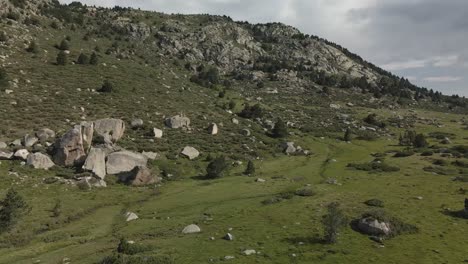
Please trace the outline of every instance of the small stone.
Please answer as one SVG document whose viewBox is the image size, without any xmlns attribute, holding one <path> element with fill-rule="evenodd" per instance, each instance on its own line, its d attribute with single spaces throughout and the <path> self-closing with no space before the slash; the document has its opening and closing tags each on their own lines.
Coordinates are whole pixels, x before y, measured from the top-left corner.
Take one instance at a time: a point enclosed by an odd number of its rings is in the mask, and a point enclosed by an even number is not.
<svg viewBox="0 0 468 264">
<path fill-rule="evenodd" d="M 182 231 L 183 234 L 190 234 L 199 233 L 201 232 L 201 228 L 198 226 L 194 224 L 193 224 L 186 226 Z"/>
<path fill-rule="evenodd" d="M 131 212 L 127 212 L 125 215 L 126 221 L 128 222 L 133 221 L 139 219 L 139 218 L 135 213 Z"/>
<path fill-rule="evenodd" d="M 242 253 L 243 255 L 248 256 L 256 254 L 256 250 L 250 249 L 246 249 L 248 250 L 244 250 Z"/>
<path fill-rule="evenodd" d="M 225 240 L 230 241 L 234 240 L 234 236 L 230 233 L 228 233 L 222 238 Z"/>
</svg>

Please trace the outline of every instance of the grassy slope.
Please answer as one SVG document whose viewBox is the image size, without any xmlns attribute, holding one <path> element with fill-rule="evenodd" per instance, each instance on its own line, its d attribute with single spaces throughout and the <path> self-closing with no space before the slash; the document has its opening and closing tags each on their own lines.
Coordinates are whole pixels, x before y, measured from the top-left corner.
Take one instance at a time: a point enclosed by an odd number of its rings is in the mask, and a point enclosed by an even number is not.
<svg viewBox="0 0 468 264">
<path fill-rule="evenodd" d="M 254 183 L 255 178 L 240 176 L 243 167 L 233 169 L 227 178 L 208 182 L 190 178 L 202 172 L 206 162 L 158 161 L 153 166 L 170 163 L 183 169 L 184 180 L 166 183 L 158 196 L 150 188 L 135 189 L 114 185 L 106 189 L 86 192 L 60 184 L 44 185 L 41 179 L 64 172 L 57 170 L 43 172 L 21 167 L 17 162 L 3 162 L 0 166 L 0 186 L 3 193 L 14 184 L 33 206 L 33 212 L 19 224 L 16 234 L 2 237 L 0 242 L 17 243 L 17 247 L 0 249 L 0 263 L 29 263 L 38 259 L 43 263 L 60 263 L 65 256 L 75 263 L 94 263 L 114 250 L 121 235 L 142 244 L 153 245 L 157 253 L 173 256 L 177 263 L 203 263 L 229 255 L 237 256 L 231 263 L 456 263 L 466 260 L 466 221 L 452 218 L 441 213 L 442 205 L 452 208 L 461 208 L 464 197 L 456 192 L 460 187 L 468 188 L 466 183 L 451 182 L 451 176 L 441 176 L 422 171 L 423 167 L 430 165 L 430 160 L 416 156 L 402 159 L 388 158 L 389 163 L 399 165 L 403 171 L 396 173 L 372 174 L 346 169 L 348 162 L 364 162 L 372 160 L 370 153 L 396 149 L 396 139 L 371 142 L 358 141 L 348 144 L 327 138 L 323 140 L 307 135 L 290 138 L 315 153 L 312 157 L 279 157 L 257 162 L 257 177 L 268 179 L 266 183 Z M 229 116 L 216 106 L 216 91 L 198 87 L 190 83 L 183 77 L 187 72 L 161 57 L 161 67 L 147 66 L 101 54 L 101 65 L 96 67 L 72 65 L 61 67 L 52 64 L 57 51 L 52 46 L 69 34 L 72 38 L 72 58 L 76 58 L 81 48 L 89 54 L 97 42 L 103 50 L 111 44 L 104 39 L 81 41 L 83 32 L 65 31 L 34 32 L 42 49 L 48 49 L 35 58 L 23 52 L 16 52 L 11 60 L 19 63 L 6 67 L 11 76 L 19 79 L 20 84 L 13 94 L 0 96 L 3 138 L 12 139 L 34 129 L 45 127 L 65 129 L 69 127 L 65 118 L 77 123 L 84 114 L 87 120 L 111 116 L 129 120 L 133 117 L 141 117 L 158 127 L 162 127 L 162 116 L 185 111 L 192 119 L 197 133 L 187 134 L 177 131 L 167 132 L 163 141 L 151 143 L 138 132 L 129 131 L 121 144 L 131 149 L 142 149 L 173 152 L 188 144 L 194 145 L 206 153 L 226 152 L 234 154 L 242 153 L 241 145 L 250 141 L 237 135 L 238 130 L 250 124 L 247 120 L 241 120 L 242 126 L 231 125 Z M 337 245 L 329 246 L 318 243 L 316 237 L 322 233 L 320 221 L 328 202 L 339 201 L 349 217 L 357 217 L 367 209 L 362 202 L 372 198 L 383 199 L 389 212 L 422 229 L 419 234 L 398 237 L 385 243 L 386 248 L 378 248 L 367 237 L 352 231 L 349 227 L 344 230 Z M 442 119 L 446 127 L 439 129 L 429 126 L 416 127 L 421 132 L 441 131 L 457 133 L 454 144 L 466 144 L 466 132 L 449 120 L 461 117 L 429 112 L 422 115 Z M 306 198 L 296 197 L 290 200 L 267 206 L 260 205 L 262 201 L 286 190 L 293 190 L 310 183 L 317 192 L 317 196 Z M 117 93 L 112 95 L 96 95 L 85 90 L 98 88 L 106 77 L 116 84 Z M 225 123 L 218 137 L 211 137 L 200 131 L 212 121 Z M 49 212 L 57 198 L 63 201 L 63 214 L 55 226 Z M 181 235 L 181 229 L 189 223 L 198 223 L 204 231 L 200 234 L 187 236 Z M 297 98 L 284 98 L 278 106 L 268 105 L 276 110 L 301 108 L 292 104 Z M 141 219 L 130 223 L 125 223 L 120 215 L 124 209 L 137 212 Z M 306 115 L 326 115 L 316 105 L 309 103 Z M 241 257 L 240 252 L 247 248 L 256 249 L 262 253 L 257 256 Z M 231 242 L 220 239 L 230 228 L 237 239 Z M 324 185 L 326 177 L 337 178 L 342 186 Z M 11 170 L 28 177 L 21 181 L 7 172 Z M 270 144 L 276 143 L 254 131 L 259 138 Z M 358 109 L 356 114 L 365 116 L 370 109 Z M 11 99 L 19 102 L 17 106 L 10 106 Z M 85 107 L 85 113 L 80 113 L 79 106 Z M 415 200 L 415 196 L 423 196 L 424 200 Z M 391 115 L 385 111 L 380 111 L 380 115 Z M 23 70 L 27 73 L 22 77 L 19 70 Z M 214 219 L 209 221 L 204 214 Z M 338 162 L 325 162 L 334 159 Z M 181 88 L 190 88 L 190 92 Z"/>
</svg>

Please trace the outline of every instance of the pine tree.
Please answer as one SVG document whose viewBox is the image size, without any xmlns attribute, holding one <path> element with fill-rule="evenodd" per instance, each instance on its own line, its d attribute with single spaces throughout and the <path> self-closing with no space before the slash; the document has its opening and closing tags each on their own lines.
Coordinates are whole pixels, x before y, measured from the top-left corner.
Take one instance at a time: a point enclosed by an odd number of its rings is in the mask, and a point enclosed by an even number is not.
<svg viewBox="0 0 468 264">
<path fill-rule="evenodd" d="M 249 160 L 248 164 L 247 165 L 246 169 L 244 173 L 246 175 L 253 175 L 255 172 L 255 167 L 253 161 Z"/>
<path fill-rule="evenodd" d="M 105 80 L 102 86 L 98 91 L 99 92 L 106 93 L 110 93 L 112 92 L 114 88 L 113 89 L 113 85 L 109 80 Z"/>
<path fill-rule="evenodd" d="M 63 51 L 65 50 L 69 50 L 70 49 L 70 45 L 68 41 L 66 40 L 62 40 L 62 41 L 59 46 L 58 48 Z"/>
<path fill-rule="evenodd" d="M 90 59 L 89 63 L 92 65 L 97 65 L 98 63 L 98 57 L 96 53 L 94 52 L 93 52 Z"/>
<path fill-rule="evenodd" d="M 89 63 L 90 61 L 87 55 L 83 53 L 81 53 L 78 58 L 77 60 L 77 64 L 79 64 L 84 65 Z"/>
<path fill-rule="evenodd" d="M 419 134 L 414 138 L 413 145 L 414 147 L 419 148 L 423 148 L 428 146 L 428 143 L 424 135 L 423 134 Z"/>
<path fill-rule="evenodd" d="M 280 119 L 278 119 L 272 131 L 272 136 L 276 138 L 283 138 L 287 136 L 288 134 L 288 132 L 286 124 Z"/>
<path fill-rule="evenodd" d="M 56 61 L 57 61 L 57 65 L 66 65 L 68 60 L 68 57 L 66 53 L 63 50 L 58 53 Z"/>
<path fill-rule="evenodd" d="M 23 198 L 17 191 L 13 189 L 9 189 L 4 200 L 0 202 L 2 206 L 0 210 L 0 233 L 7 231 L 11 227 L 16 224 L 17 221 L 24 215 L 30 212 L 30 207 Z"/>
<path fill-rule="evenodd" d="M 225 172 L 228 167 L 228 164 L 225 158 L 226 157 L 218 157 L 209 163 L 206 170 L 207 172 L 206 178 L 210 179 L 214 179 L 223 177 Z"/>
</svg>

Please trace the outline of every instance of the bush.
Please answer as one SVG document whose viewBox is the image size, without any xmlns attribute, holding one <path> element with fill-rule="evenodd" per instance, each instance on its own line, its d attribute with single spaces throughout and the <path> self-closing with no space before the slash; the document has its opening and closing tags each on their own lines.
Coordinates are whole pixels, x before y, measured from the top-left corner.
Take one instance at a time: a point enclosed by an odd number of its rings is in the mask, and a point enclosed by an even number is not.
<svg viewBox="0 0 468 264">
<path fill-rule="evenodd" d="M 0 68 L 0 87 L 5 86 L 8 84 L 8 75 L 6 71 L 2 68 Z"/>
<path fill-rule="evenodd" d="M 89 63 L 92 65 L 97 65 L 98 63 L 98 57 L 96 53 L 94 52 L 93 52 L 90 59 Z"/>
<path fill-rule="evenodd" d="M 39 47 L 35 41 L 31 41 L 27 49 L 25 50 L 31 53 L 35 53 L 35 54 L 39 53 Z"/>
<path fill-rule="evenodd" d="M 257 118 L 261 118 L 263 115 L 263 110 L 259 104 L 257 104 L 253 106 L 251 106 L 247 104 L 244 108 L 239 115 L 240 116 L 244 118 L 252 119 Z"/>
<path fill-rule="evenodd" d="M 67 64 L 68 60 L 68 57 L 66 53 L 63 50 L 59 52 L 57 56 L 56 61 L 57 65 L 62 65 L 62 66 Z"/>
<path fill-rule="evenodd" d="M 435 153 L 432 151 L 425 151 L 421 153 L 421 156 L 428 157 L 426 156 L 431 156 Z"/>
<path fill-rule="evenodd" d="M 344 135 L 343 140 L 347 142 L 351 141 L 352 139 L 352 133 L 350 129 L 348 128 L 347 128 Z"/>
<path fill-rule="evenodd" d="M 113 92 L 114 88 L 112 83 L 108 80 L 105 80 L 102 86 L 98 91 L 98 92 L 103 93 L 109 93 Z"/>
<path fill-rule="evenodd" d="M 314 196 L 316 194 L 314 190 L 310 188 L 301 188 L 303 189 L 296 190 L 295 194 L 298 196 L 307 197 Z"/>
<path fill-rule="evenodd" d="M 225 172 L 228 168 L 229 166 L 227 162 L 225 157 L 222 156 L 215 159 L 209 163 L 206 169 L 207 175 L 206 173 L 206 178 L 209 179 L 214 179 L 223 177 Z"/>
<path fill-rule="evenodd" d="M 405 157 L 413 156 L 415 154 L 414 151 L 408 150 L 404 151 L 400 151 L 396 153 L 395 153 L 394 157 L 398 158 Z"/>
<path fill-rule="evenodd" d="M 66 40 L 62 40 L 62 41 L 58 46 L 59 49 L 63 51 L 68 50 L 70 49 L 70 45 L 68 41 Z"/>
<path fill-rule="evenodd" d="M 358 164 L 360 163 L 351 163 L 346 166 L 349 167 L 359 170 L 366 171 L 372 172 L 370 171 L 383 172 L 395 172 L 400 171 L 400 168 L 393 166 L 388 165 L 383 162 L 379 162 L 373 161 L 375 162 L 364 163 Z"/>
<path fill-rule="evenodd" d="M 16 12 L 11 11 L 7 14 L 7 18 L 13 20 L 18 21 L 20 18 L 20 14 Z"/>
<path fill-rule="evenodd" d="M 0 202 L 0 204 L 2 207 L 0 210 L 0 233 L 7 231 L 13 226 L 14 226 L 21 217 L 29 213 L 31 209 L 24 199 L 17 191 L 13 189 L 9 189 L 4 200 Z"/>
<path fill-rule="evenodd" d="M 1 31 L 0 34 L 0 42 L 4 42 L 8 41 L 8 37 L 6 33 L 7 32 Z"/>
<path fill-rule="evenodd" d="M 322 222 L 324 229 L 324 238 L 325 242 L 332 244 L 337 242 L 338 234 L 340 229 L 344 227 L 347 223 L 347 219 L 340 208 L 338 203 L 334 202 L 327 206 L 327 214 L 323 217 Z"/>
<path fill-rule="evenodd" d="M 89 63 L 90 61 L 87 55 L 83 53 L 80 53 L 80 54 L 77 60 L 77 64 L 84 65 Z"/>
<path fill-rule="evenodd" d="M 368 124 L 376 126 L 381 128 L 385 128 L 386 126 L 386 124 L 384 122 L 380 121 L 377 119 L 377 115 L 373 113 L 374 114 L 369 114 L 364 120 L 364 122 L 368 123 Z"/>
<path fill-rule="evenodd" d="M 364 203 L 369 206 L 376 207 L 384 207 L 384 202 L 378 199 L 371 199 L 364 202 Z"/>
<path fill-rule="evenodd" d="M 214 85 L 220 84 L 220 77 L 219 70 L 215 67 L 211 67 L 205 68 L 204 66 L 200 66 L 198 69 L 199 71 L 198 75 L 195 75 L 191 77 L 190 81 L 191 81 L 205 87 L 210 87 Z"/>
<path fill-rule="evenodd" d="M 417 134 L 415 138 L 413 144 L 414 147 L 419 148 L 424 148 L 428 146 L 428 143 L 425 136 L 422 134 Z"/>
<path fill-rule="evenodd" d="M 288 130 L 286 124 L 280 119 L 276 122 L 274 127 L 272 131 L 272 136 L 276 138 L 283 138 L 287 136 L 288 136 Z"/>
<path fill-rule="evenodd" d="M 151 250 L 149 247 L 145 247 L 145 246 L 133 243 L 129 243 L 126 239 L 122 238 L 121 237 L 117 250 L 117 252 L 120 253 L 127 255 L 134 255 L 143 252 Z"/>
<path fill-rule="evenodd" d="M 116 255 L 109 256 L 104 258 L 99 264 L 171 264 L 176 263 L 170 257 L 164 256 L 129 256 L 121 254 L 114 254 Z"/>
</svg>

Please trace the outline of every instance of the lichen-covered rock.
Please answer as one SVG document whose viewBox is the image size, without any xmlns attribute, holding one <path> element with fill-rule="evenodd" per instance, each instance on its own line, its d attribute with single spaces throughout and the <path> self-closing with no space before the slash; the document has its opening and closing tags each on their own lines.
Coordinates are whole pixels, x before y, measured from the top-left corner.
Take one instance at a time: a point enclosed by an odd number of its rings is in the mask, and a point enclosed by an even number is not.
<svg viewBox="0 0 468 264">
<path fill-rule="evenodd" d="M 86 171 L 90 171 L 94 173 L 93 174 L 101 179 L 104 179 L 106 175 L 106 160 L 105 162 L 106 155 L 106 150 L 105 150 L 101 148 L 91 148 L 84 164 L 82 168 Z"/>
<path fill-rule="evenodd" d="M 170 128 L 176 129 L 179 128 L 188 128 L 190 125 L 190 119 L 187 117 L 179 115 L 176 115 L 176 116 L 166 119 L 165 124 Z"/>
<path fill-rule="evenodd" d="M 196 149 L 192 147 L 188 146 L 182 150 L 181 154 L 187 157 L 191 160 L 196 159 L 200 154 L 200 152 Z"/>
<path fill-rule="evenodd" d="M 99 136 L 103 137 L 106 142 L 110 141 L 114 143 L 118 141 L 119 139 L 123 137 L 125 130 L 125 122 L 122 120 L 118 119 L 114 119 L 106 118 L 108 119 L 103 119 L 95 121 L 94 124 L 94 130 Z"/>
<path fill-rule="evenodd" d="M 151 170 L 146 167 L 142 166 L 138 166 L 128 173 L 124 173 L 120 175 L 120 181 L 128 185 L 137 186 L 135 187 L 148 185 L 150 184 L 154 184 L 161 181 L 161 178 L 157 177 L 153 174 Z"/>
<path fill-rule="evenodd" d="M 83 140 L 81 130 L 78 126 L 69 131 L 60 139 L 56 141 L 55 148 L 55 152 L 53 158 L 55 164 L 62 166 L 73 166 L 83 164 L 84 160 L 85 162 L 86 155 L 83 144 Z"/>
<path fill-rule="evenodd" d="M 370 235 L 380 236 L 389 235 L 391 232 L 391 228 L 389 223 L 383 222 L 378 221 L 378 220 L 371 217 L 366 217 L 368 218 L 363 218 L 359 220 L 358 225 L 359 230 L 364 233 Z"/>
</svg>

